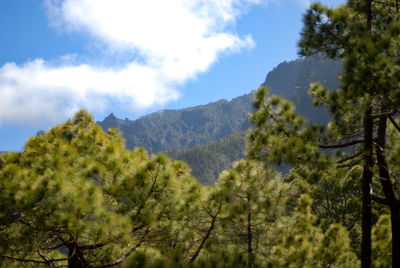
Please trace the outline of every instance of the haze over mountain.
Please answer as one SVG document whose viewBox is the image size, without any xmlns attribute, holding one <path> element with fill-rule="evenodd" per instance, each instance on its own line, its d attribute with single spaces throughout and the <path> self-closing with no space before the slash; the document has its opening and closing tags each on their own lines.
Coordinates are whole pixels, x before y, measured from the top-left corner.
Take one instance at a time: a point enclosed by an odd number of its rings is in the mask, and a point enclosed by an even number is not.
<svg viewBox="0 0 400 268">
<path fill-rule="evenodd" d="M 103 129 L 115 128 L 122 132 L 127 148 L 144 147 L 151 153 L 163 151 L 172 158 L 186 161 L 192 167 L 193 175 L 201 181 L 207 183 L 212 183 L 221 171 L 230 167 L 233 161 L 243 158 L 245 147 L 245 130 L 249 128 L 248 114 L 252 111 L 252 92 L 242 96 L 235 98 L 230 101 L 222 100 L 204 105 L 177 110 L 163 110 L 140 118 L 136 120 L 120 119 L 111 114 L 99 123 Z M 313 123 L 324 123 L 328 121 L 329 115 L 325 109 L 311 106 L 311 100 L 308 94 L 309 84 L 315 82 L 320 82 L 329 89 L 336 89 L 340 84 L 338 77 L 342 69 L 342 62 L 314 56 L 310 58 L 281 63 L 269 73 L 262 85 L 271 87 L 271 94 L 280 95 L 294 102 L 299 113 Z"/>
</svg>

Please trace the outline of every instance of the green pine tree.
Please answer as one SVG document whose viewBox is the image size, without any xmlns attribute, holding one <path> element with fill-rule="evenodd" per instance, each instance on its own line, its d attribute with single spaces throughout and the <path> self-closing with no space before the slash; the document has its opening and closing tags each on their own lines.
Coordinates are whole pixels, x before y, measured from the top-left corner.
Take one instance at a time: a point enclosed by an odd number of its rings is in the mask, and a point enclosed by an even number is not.
<svg viewBox="0 0 400 268">
<path fill-rule="evenodd" d="M 400 74 L 398 66 L 399 58 L 399 39 L 400 35 L 398 1 L 375 1 L 369 0 L 357 1 L 349 0 L 346 5 L 333 9 L 317 4 L 312 5 L 304 18 L 304 27 L 300 44 L 300 54 L 309 55 L 322 52 L 333 58 L 338 57 L 344 59 L 344 71 L 342 77 L 342 85 L 340 89 L 331 93 L 325 90 L 319 85 L 313 85 L 312 94 L 317 98 L 315 103 L 324 103 L 328 105 L 334 120 L 331 124 L 331 140 L 336 142 L 325 148 L 341 148 L 358 144 L 353 155 L 344 159 L 351 161 L 361 157 L 364 170 L 362 180 L 363 220 L 362 227 L 362 267 L 371 267 L 371 227 L 372 223 L 371 204 L 371 199 L 382 204 L 388 205 L 391 211 L 393 243 L 392 254 L 394 268 L 400 266 L 400 208 L 397 204 L 399 199 L 393 184 L 390 164 L 387 160 L 387 121 L 389 120 L 396 126 L 393 116 L 397 113 L 400 93 L 399 82 Z M 374 173 L 374 153 L 377 161 L 377 175 L 382 188 L 383 196 L 376 195 L 372 190 Z"/>
</svg>

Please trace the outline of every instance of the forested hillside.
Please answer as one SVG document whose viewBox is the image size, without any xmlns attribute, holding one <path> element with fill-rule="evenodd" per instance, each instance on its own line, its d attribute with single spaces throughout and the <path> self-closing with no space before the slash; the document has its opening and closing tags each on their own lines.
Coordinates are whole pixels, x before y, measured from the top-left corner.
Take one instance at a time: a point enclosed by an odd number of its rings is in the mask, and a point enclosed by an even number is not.
<svg viewBox="0 0 400 268">
<path fill-rule="evenodd" d="M 230 169 L 234 161 L 245 158 L 245 141 L 246 131 L 238 131 L 217 141 L 196 145 L 190 148 L 188 147 L 178 150 L 174 150 L 164 151 L 165 154 L 175 160 L 182 160 L 189 164 L 192 170 L 191 174 L 202 183 L 210 185 L 215 183 L 219 175 L 223 170 Z"/>
</svg>

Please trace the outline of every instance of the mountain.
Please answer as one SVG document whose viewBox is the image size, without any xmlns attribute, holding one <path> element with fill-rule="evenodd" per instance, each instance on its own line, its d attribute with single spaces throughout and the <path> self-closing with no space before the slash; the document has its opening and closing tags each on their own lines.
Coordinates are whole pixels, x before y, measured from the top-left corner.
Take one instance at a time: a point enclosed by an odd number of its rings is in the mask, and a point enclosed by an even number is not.
<svg viewBox="0 0 400 268">
<path fill-rule="evenodd" d="M 140 118 L 136 120 L 123 120 L 119 119 L 113 114 L 108 115 L 102 122 L 97 122 L 103 129 L 116 128 L 121 131 L 126 141 L 126 145 L 128 149 L 132 149 L 138 146 L 145 147 L 149 152 L 154 153 L 174 149 L 179 149 L 217 140 L 237 131 L 248 129 L 250 125 L 247 119 L 248 114 L 251 110 L 252 94 L 247 94 L 229 101 L 222 100 L 205 105 L 198 106 L 177 110 L 163 110 Z"/>
<path fill-rule="evenodd" d="M 163 110 L 140 118 L 136 120 L 120 119 L 111 114 L 99 123 L 105 130 L 109 128 L 116 128 L 120 130 L 126 140 L 127 148 L 131 149 L 138 146 L 142 146 L 152 153 L 163 151 L 173 159 L 187 161 L 192 168 L 193 175 L 201 181 L 208 184 L 214 182 L 219 173 L 223 170 L 229 168 L 232 162 L 243 157 L 245 148 L 245 130 L 249 128 L 248 115 L 252 110 L 252 92 L 229 101 L 222 100 L 204 105 L 177 110 Z M 297 111 L 311 122 L 325 124 L 329 119 L 329 115 L 326 109 L 312 106 L 308 91 L 310 83 L 319 82 L 326 87 L 333 90 L 340 86 L 339 76 L 342 71 L 342 62 L 315 56 L 308 58 L 303 58 L 288 62 L 283 62 L 267 74 L 266 78 L 262 85 L 271 87 L 271 93 L 282 96 L 294 102 Z"/>
</svg>

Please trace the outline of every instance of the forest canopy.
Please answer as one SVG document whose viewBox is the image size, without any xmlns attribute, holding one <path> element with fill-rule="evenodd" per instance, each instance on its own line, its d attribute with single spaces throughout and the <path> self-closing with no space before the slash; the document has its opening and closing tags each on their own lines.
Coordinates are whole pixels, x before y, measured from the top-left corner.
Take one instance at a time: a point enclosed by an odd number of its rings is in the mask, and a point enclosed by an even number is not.
<svg viewBox="0 0 400 268">
<path fill-rule="evenodd" d="M 292 266 L 297 264 L 301 255 L 305 266 L 316 264 L 322 266 L 326 263 L 349 266 L 358 262 L 356 255 L 350 249 L 350 239 L 347 231 L 343 226 L 336 224 L 329 225 L 326 233 L 311 211 L 311 200 L 309 196 L 299 196 L 300 192 L 291 184 L 284 182 L 280 174 L 260 162 L 245 160 L 237 162 L 231 170 L 223 172 L 215 186 L 203 186 L 190 176 L 188 167 L 183 162 L 172 162 L 164 155 L 150 156 L 142 149 L 127 151 L 118 133 L 111 129 L 108 133 L 103 132 L 86 111 L 80 111 L 74 118 L 50 130 L 43 135 L 30 138 L 22 153 L 8 153 L 1 155 L 1 218 L 1 266 L 40 265 L 54 267 L 65 265 L 72 267 L 110 267 L 124 263 L 129 267 L 153 266 L 157 263 L 173 267 L 178 264 L 193 267 L 203 266 L 230 267 L 234 265 L 256 267 L 267 265 Z M 335 248 L 329 255 L 324 248 L 326 243 Z"/>
</svg>

